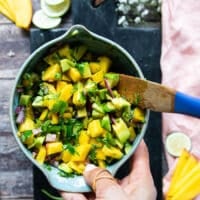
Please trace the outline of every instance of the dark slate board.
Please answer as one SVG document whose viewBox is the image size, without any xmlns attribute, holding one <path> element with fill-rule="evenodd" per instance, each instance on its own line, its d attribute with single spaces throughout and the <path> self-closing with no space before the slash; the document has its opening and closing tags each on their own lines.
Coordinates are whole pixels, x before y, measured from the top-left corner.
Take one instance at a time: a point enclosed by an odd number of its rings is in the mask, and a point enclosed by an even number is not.
<svg viewBox="0 0 200 200">
<path fill-rule="evenodd" d="M 117 17 L 116 15 L 113 1 L 107 1 L 97 8 L 93 8 L 89 0 L 82 0 L 78 1 L 73 1 L 72 11 L 73 21 L 74 24 L 82 24 L 92 31 L 111 39 L 125 48 L 135 59 L 141 68 L 146 78 L 156 82 L 161 82 L 160 60 L 161 44 L 161 31 L 159 26 L 149 27 L 133 27 L 125 28 L 117 27 Z M 158 200 L 162 200 L 162 172 L 163 174 L 162 165 L 163 158 L 162 149 L 161 126 L 161 114 L 159 113 L 151 112 L 148 129 L 145 136 L 145 140 L 148 146 L 150 154 L 150 160 L 151 170 L 158 193 Z M 62 34 L 67 30 L 64 29 L 58 29 L 47 31 L 43 31 L 36 29 L 31 29 L 31 51 L 32 51 L 44 43 Z M 35 200 L 44 200 L 48 198 L 41 193 L 41 189 L 45 189 L 53 194 L 58 195 L 57 191 L 51 187 L 42 173 L 37 168 L 33 167 L 34 179 L 34 192 Z M 117 176 L 121 177 L 128 173 L 128 161 L 118 172 Z"/>
</svg>

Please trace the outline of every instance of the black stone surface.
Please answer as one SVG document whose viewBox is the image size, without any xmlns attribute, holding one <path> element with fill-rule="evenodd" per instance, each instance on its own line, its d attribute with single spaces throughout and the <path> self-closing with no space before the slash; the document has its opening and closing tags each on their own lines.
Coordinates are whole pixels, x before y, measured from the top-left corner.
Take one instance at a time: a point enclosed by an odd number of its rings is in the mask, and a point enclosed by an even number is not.
<svg viewBox="0 0 200 200">
<path fill-rule="evenodd" d="M 135 59 L 141 68 L 146 78 L 156 82 L 161 82 L 160 60 L 161 46 L 161 30 L 159 26 L 134 27 L 124 28 L 117 26 L 117 17 L 115 11 L 115 6 L 113 0 L 106 1 L 100 6 L 96 8 L 92 7 L 90 0 L 74 0 L 72 8 L 73 24 L 82 24 L 92 31 L 111 39 L 125 48 Z M 158 193 L 158 200 L 162 200 L 162 149 L 161 126 L 161 114 L 159 113 L 151 112 L 149 124 L 147 131 L 145 135 L 145 140 L 148 146 L 150 154 L 150 160 L 151 170 Z M 47 31 L 41 31 L 37 29 L 31 29 L 31 51 L 32 51 L 44 43 L 64 33 L 66 30 L 62 29 L 58 29 Z M 48 198 L 42 194 L 41 189 L 45 189 L 53 194 L 58 195 L 57 191 L 51 187 L 42 173 L 37 168 L 33 167 L 34 179 L 34 190 L 35 200 L 44 200 Z M 119 171 L 117 175 L 118 177 L 122 177 L 128 173 L 128 161 Z"/>
</svg>

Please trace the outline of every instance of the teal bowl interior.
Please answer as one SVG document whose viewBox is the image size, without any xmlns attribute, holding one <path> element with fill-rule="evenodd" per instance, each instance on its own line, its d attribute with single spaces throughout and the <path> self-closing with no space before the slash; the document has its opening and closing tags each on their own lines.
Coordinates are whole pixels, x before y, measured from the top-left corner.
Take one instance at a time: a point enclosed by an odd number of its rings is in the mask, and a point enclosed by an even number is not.
<svg viewBox="0 0 200 200">
<path fill-rule="evenodd" d="M 43 57 L 54 49 L 66 43 L 71 44 L 81 43 L 87 45 L 89 51 L 94 52 L 101 55 L 107 55 L 112 59 L 113 63 L 111 70 L 115 72 L 137 76 L 143 79 L 144 78 L 143 74 L 135 60 L 131 56 L 127 51 L 120 46 L 114 42 L 98 35 L 88 30 L 83 26 L 79 25 L 73 25 L 67 32 L 61 36 L 43 45 L 33 52 L 27 59 L 22 66 L 17 76 L 12 92 L 10 102 L 10 118 L 13 134 L 15 138 L 21 149 L 24 153 L 34 165 L 38 167 L 44 174 L 48 180 L 51 185 L 55 188 L 59 190 L 73 192 L 87 192 L 92 190 L 85 182 L 82 176 L 68 177 L 62 177 L 58 174 L 59 170 L 52 166 L 50 171 L 44 165 L 40 165 L 32 156 L 31 152 L 24 146 L 17 135 L 18 130 L 15 121 L 15 110 L 18 105 L 19 96 L 16 90 L 17 85 L 20 83 L 22 77 L 25 72 L 29 72 L 35 69 L 35 67 Z M 125 163 L 129 157 L 133 154 L 138 145 L 144 136 L 148 124 L 149 116 L 149 112 L 147 109 L 145 116 L 145 123 L 142 127 L 141 131 L 133 142 L 132 144 L 132 148 L 129 153 L 120 160 L 106 168 L 114 175 L 123 163 Z"/>
</svg>

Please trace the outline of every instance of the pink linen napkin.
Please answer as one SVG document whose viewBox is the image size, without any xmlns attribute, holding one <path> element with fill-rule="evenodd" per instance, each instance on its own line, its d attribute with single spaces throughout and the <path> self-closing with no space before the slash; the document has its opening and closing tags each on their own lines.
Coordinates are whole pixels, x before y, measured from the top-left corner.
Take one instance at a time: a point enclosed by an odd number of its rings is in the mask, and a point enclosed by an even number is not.
<svg viewBox="0 0 200 200">
<path fill-rule="evenodd" d="M 161 60 L 162 82 L 164 85 L 168 86 L 185 93 L 198 97 L 200 97 L 200 1 L 196 0 L 162 0 L 162 47 Z M 191 138 L 192 142 L 192 152 L 196 154 L 196 155 L 200 155 L 200 119 L 179 114 L 173 114 L 163 113 L 163 141 L 165 142 L 166 137 L 170 132 L 177 131 L 185 132 Z M 174 164 L 175 159 L 166 153 L 167 160 L 170 170 Z M 170 171 L 168 175 L 169 178 Z"/>
</svg>

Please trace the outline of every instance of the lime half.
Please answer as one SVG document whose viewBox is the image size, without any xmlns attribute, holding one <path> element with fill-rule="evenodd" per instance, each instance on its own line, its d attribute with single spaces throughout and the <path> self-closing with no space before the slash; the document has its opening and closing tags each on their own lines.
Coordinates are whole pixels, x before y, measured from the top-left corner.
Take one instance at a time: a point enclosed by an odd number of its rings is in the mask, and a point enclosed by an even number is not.
<svg viewBox="0 0 200 200">
<path fill-rule="evenodd" d="M 47 4 L 45 0 L 41 0 L 41 7 L 43 11 L 47 16 L 52 17 L 60 17 L 62 16 L 69 10 L 71 2 L 70 0 L 65 0 L 61 3 L 56 5 L 51 5 Z"/>
<path fill-rule="evenodd" d="M 35 12 L 32 19 L 33 24 L 37 27 L 41 29 L 49 29 L 57 27 L 61 22 L 61 18 L 60 17 L 56 18 L 51 18 L 49 17 L 45 14 L 44 13 L 42 10 L 39 10 Z"/>
<path fill-rule="evenodd" d="M 174 132 L 172 133 L 167 136 L 165 146 L 166 144 L 166 149 L 170 155 L 171 154 L 172 156 L 179 157 L 181 154 L 183 149 L 185 149 L 189 151 L 190 151 L 192 144 L 191 145 L 191 140 L 185 133 L 181 132 Z"/>
<path fill-rule="evenodd" d="M 64 0 L 45 0 L 45 2 L 47 5 L 54 6 L 58 5 L 64 2 Z"/>
</svg>

